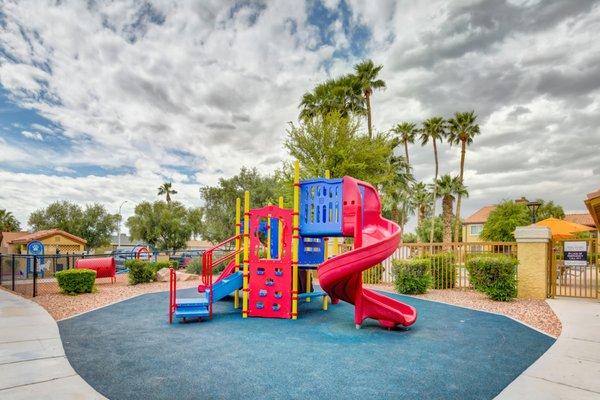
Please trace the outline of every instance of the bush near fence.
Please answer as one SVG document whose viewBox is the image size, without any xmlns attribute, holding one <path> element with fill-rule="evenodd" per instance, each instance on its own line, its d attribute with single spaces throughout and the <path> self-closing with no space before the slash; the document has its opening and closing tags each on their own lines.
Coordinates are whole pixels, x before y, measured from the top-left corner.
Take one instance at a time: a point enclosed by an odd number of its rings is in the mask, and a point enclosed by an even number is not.
<svg viewBox="0 0 600 400">
<path fill-rule="evenodd" d="M 466 265 L 467 271 L 469 272 L 471 284 L 475 290 L 485 293 L 491 300 L 503 301 L 509 301 L 517 296 L 517 280 L 516 276 L 518 264 L 518 260 L 510 256 L 490 254 L 486 254 L 468 258 Z"/>
<path fill-rule="evenodd" d="M 70 269 L 68 270 L 60 271 L 55 274 L 58 284 L 62 292 L 66 294 L 72 294 L 91 293 L 94 291 L 94 287 L 96 276 L 96 271 L 88 269 Z"/>
<path fill-rule="evenodd" d="M 432 277 L 430 271 L 430 260 L 423 258 L 416 258 L 412 259 L 404 260 L 393 259 L 393 266 L 395 278 L 395 287 L 398 293 L 407 294 L 421 294 L 426 293 L 432 282 Z"/>
<path fill-rule="evenodd" d="M 135 260 L 126 260 L 124 264 L 129 270 L 128 280 L 130 285 L 134 285 L 142 283 L 147 283 L 155 281 L 157 273 L 161 268 L 176 268 L 178 264 L 177 262 L 169 261 L 159 261 L 155 262 L 133 259 Z"/>
</svg>

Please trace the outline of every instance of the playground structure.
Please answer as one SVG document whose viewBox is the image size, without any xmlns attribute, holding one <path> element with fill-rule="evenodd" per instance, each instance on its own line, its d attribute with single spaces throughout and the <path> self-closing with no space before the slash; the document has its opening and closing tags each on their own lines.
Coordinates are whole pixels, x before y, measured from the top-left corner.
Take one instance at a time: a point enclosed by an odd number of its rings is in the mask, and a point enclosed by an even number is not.
<svg viewBox="0 0 600 400">
<path fill-rule="evenodd" d="M 297 319 L 299 303 L 321 298 L 323 310 L 327 310 L 330 297 L 333 304 L 343 300 L 355 306 L 354 322 L 358 329 L 366 318 L 377 319 L 381 326 L 390 329 L 400 325 L 406 327 L 416 322 L 417 312 L 413 307 L 363 287 L 362 272 L 380 263 L 392 254 L 400 243 L 401 231 L 397 224 L 382 217 L 379 196 L 374 186 L 348 176 L 336 179 L 322 178 L 300 181 L 299 165 L 297 161 L 294 165 L 293 209 L 285 209 L 281 197 L 278 206 L 270 205 L 250 210 L 250 195 L 247 191 L 244 196 L 244 211 L 242 220 L 240 198 L 236 202 L 236 228 L 234 236 L 206 251 L 203 255 L 202 283 L 197 287 L 201 297 L 177 299 L 175 272 L 171 270 L 169 306 L 169 323 L 175 318 L 213 318 L 213 303 L 234 292 L 234 308 L 240 308 L 239 291 L 242 295 L 241 307 L 242 317 L 290 318 Z M 353 238 L 353 249 L 338 255 L 337 237 Z M 321 290 L 316 290 L 312 283 L 312 273 L 315 269 L 317 273 Z M 213 260 L 213 252 L 234 247 L 220 258 Z M 221 274 L 213 280 L 213 269 L 220 265 L 226 265 Z M 330 237 L 335 241 L 330 258 L 328 243 Z"/>
</svg>

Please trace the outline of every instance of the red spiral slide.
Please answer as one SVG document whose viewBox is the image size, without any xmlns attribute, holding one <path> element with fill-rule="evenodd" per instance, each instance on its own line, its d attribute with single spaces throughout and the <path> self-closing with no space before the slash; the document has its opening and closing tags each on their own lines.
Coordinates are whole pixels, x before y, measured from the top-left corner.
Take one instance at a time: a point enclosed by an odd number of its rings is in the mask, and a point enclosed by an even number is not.
<svg viewBox="0 0 600 400">
<path fill-rule="evenodd" d="M 385 328 L 393 328 L 399 325 L 407 327 L 413 324 L 417 318 L 416 308 L 376 292 L 362 287 L 362 271 L 374 266 L 391 256 L 398 247 L 401 239 L 401 231 L 397 224 L 382 217 L 380 200 L 377 192 L 370 184 L 348 177 L 344 177 L 343 190 L 343 235 L 354 237 L 354 249 L 325 261 L 318 268 L 319 281 L 322 289 L 334 299 L 339 299 L 355 305 L 355 322 L 357 329 L 367 317 L 375 319 Z"/>
</svg>

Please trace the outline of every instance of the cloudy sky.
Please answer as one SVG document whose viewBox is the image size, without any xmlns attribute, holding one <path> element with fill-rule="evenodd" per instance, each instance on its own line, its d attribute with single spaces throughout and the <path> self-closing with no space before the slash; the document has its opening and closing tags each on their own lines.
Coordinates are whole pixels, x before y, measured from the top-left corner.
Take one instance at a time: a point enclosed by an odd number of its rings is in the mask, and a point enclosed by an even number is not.
<svg viewBox="0 0 600 400">
<path fill-rule="evenodd" d="M 566 210 L 584 210 L 584 195 L 600 186 L 600 3 L 582 0 L 566 1 L 365 1 L 195 2 L 23 1 L 0 0 L 0 208 L 11 210 L 24 224 L 30 212 L 55 200 L 70 199 L 79 203 L 100 202 L 114 213 L 123 199 L 135 202 L 156 198 L 156 188 L 165 180 L 173 181 L 179 194 L 175 197 L 190 206 L 200 204 L 198 188 L 234 174 L 245 164 L 269 173 L 288 157 L 282 147 L 287 122 L 297 120 L 300 95 L 322 80 L 350 71 L 353 64 L 368 57 L 384 65 L 382 76 L 389 88 L 373 95 L 374 127 L 383 131 L 403 120 L 419 121 L 434 115 L 450 116 L 454 111 L 476 110 L 483 131 L 467 153 L 465 180 L 471 191 L 463 215 L 505 198 L 540 197 L 561 203 Z M 415 145 L 409 148 L 418 179 L 432 180 L 432 148 Z M 457 173 L 459 150 L 444 145 L 441 152 L 441 173 Z M 127 217 L 134 207 L 126 205 L 122 213 Z"/>
</svg>

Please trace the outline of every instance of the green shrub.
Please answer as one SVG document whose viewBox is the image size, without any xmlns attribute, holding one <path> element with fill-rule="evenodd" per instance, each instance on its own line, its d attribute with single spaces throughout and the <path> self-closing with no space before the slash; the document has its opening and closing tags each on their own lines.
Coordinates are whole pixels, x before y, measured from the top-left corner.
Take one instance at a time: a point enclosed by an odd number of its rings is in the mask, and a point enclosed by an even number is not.
<svg viewBox="0 0 600 400">
<path fill-rule="evenodd" d="M 186 266 L 186 271 L 188 273 L 200 275 L 202 274 L 202 256 L 198 257 L 194 257 L 192 262 Z M 231 260 L 226 261 L 217 265 L 213 266 L 213 274 L 220 274 Z M 213 255 L 213 260 L 217 260 L 225 255 L 230 252 L 214 252 Z"/>
<path fill-rule="evenodd" d="M 142 283 L 147 283 L 153 281 L 155 278 L 156 273 L 150 265 L 151 263 L 147 261 L 132 259 L 134 260 L 126 260 L 124 264 L 129 270 L 129 275 L 128 277 L 130 285 L 134 285 Z"/>
<path fill-rule="evenodd" d="M 492 256 L 488 255 L 470 257 L 465 264 L 469 275 L 470 282 L 474 289 L 485 293 L 489 298 L 499 301 L 508 301 L 516 297 L 517 293 L 517 282 L 516 275 L 518 263 L 517 259 L 511 256 L 497 255 Z"/>
<path fill-rule="evenodd" d="M 393 260 L 395 279 L 395 287 L 398 292 L 404 294 L 421 294 L 426 293 L 427 289 L 430 287 L 432 280 L 430 273 L 430 260 L 422 258 L 413 258 L 415 259 L 403 260 Z"/>
<path fill-rule="evenodd" d="M 200 257 L 201 258 L 196 258 L 191 262 L 187 265 L 186 270 L 187 273 L 201 275 L 202 273 L 202 258 Z"/>
<path fill-rule="evenodd" d="M 147 268 L 151 271 L 152 275 L 152 281 L 156 281 L 156 275 L 159 270 L 165 268 L 171 268 L 171 267 L 175 268 L 173 262 L 169 261 L 158 261 L 154 262 L 149 262 L 146 267 Z"/>
<path fill-rule="evenodd" d="M 432 278 L 432 287 L 435 289 L 450 289 L 455 287 L 457 270 L 457 266 L 455 264 L 454 254 L 450 252 L 444 252 L 431 255 L 423 256 L 430 261 L 430 265 Z"/>
<path fill-rule="evenodd" d="M 91 293 L 94 291 L 94 287 L 96 276 L 96 271 L 88 269 L 67 269 L 69 270 L 60 271 L 55 274 L 59 287 L 63 293 L 70 294 Z"/>
</svg>

